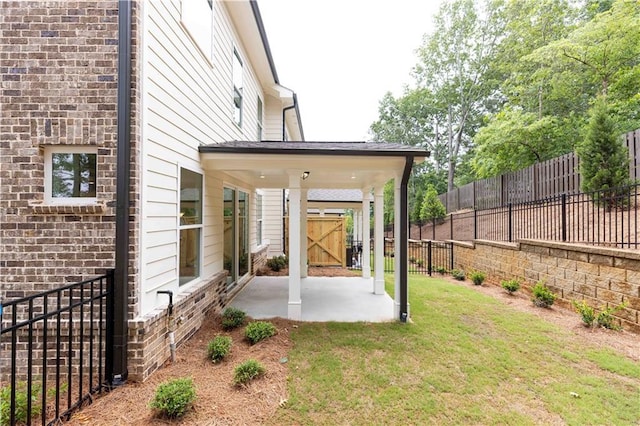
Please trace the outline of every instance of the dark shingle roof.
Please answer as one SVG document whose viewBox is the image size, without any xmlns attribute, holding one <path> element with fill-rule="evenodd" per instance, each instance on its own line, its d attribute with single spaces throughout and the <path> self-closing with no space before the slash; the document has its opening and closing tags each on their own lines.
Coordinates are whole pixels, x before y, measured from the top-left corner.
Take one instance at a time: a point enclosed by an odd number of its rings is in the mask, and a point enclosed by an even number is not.
<svg viewBox="0 0 640 426">
<path fill-rule="evenodd" d="M 289 141 L 285 142 L 279 141 L 231 141 L 215 144 L 203 145 L 198 148 L 201 153 L 244 153 L 267 154 L 298 154 L 321 155 L 349 155 L 372 156 L 429 156 L 429 151 L 408 145 L 397 143 L 375 142 L 329 142 Z"/>
</svg>

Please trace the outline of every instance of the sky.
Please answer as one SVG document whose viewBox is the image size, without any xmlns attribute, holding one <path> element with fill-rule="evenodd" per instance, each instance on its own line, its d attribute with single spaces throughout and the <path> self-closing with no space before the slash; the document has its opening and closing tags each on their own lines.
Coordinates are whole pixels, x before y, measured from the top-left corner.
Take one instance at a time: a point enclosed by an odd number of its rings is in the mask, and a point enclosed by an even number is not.
<svg viewBox="0 0 640 426">
<path fill-rule="evenodd" d="M 423 34 L 431 32 L 432 22 L 442 0 L 257 0 L 280 82 L 297 93 L 305 137 L 306 141 L 355 141 L 370 140 L 369 127 L 378 117 L 379 102 L 388 90 L 396 96 L 401 95 L 405 86 L 412 83 L 411 70 L 418 60 L 415 50 L 422 44 Z"/>
</svg>

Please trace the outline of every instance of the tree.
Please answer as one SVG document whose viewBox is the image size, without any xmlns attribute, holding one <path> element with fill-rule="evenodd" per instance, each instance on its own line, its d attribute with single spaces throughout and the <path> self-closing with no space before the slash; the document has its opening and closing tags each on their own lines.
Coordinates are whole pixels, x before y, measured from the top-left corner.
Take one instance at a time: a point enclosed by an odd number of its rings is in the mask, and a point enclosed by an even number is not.
<svg viewBox="0 0 640 426">
<path fill-rule="evenodd" d="M 433 185 L 429 185 L 425 193 L 423 201 L 420 215 L 423 221 L 434 221 L 434 224 L 437 219 L 443 219 L 446 215 L 446 209 L 445 207 L 438 197 L 438 194 Z"/>
<path fill-rule="evenodd" d="M 435 27 L 433 33 L 425 37 L 423 44 L 418 50 L 419 62 L 414 71 L 418 88 L 432 95 L 433 101 L 429 109 L 434 130 L 435 145 L 446 147 L 447 168 L 448 172 L 447 180 L 448 190 L 453 190 L 457 167 L 461 154 L 471 146 L 473 136 L 484 115 L 495 110 L 503 102 L 496 96 L 499 85 L 499 78 L 491 64 L 496 53 L 500 38 L 504 30 L 504 23 L 501 12 L 502 2 L 486 0 L 481 7 L 471 0 L 455 0 L 443 4 L 434 20 Z"/>
<path fill-rule="evenodd" d="M 577 150 L 580 160 L 580 169 L 583 192 L 594 192 L 594 199 L 609 208 L 619 204 L 619 198 L 627 193 L 628 188 L 623 188 L 629 184 L 628 154 L 624 145 L 619 137 L 614 120 L 610 116 L 605 97 L 600 96 L 593 105 L 585 139 L 578 145 Z"/>
</svg>

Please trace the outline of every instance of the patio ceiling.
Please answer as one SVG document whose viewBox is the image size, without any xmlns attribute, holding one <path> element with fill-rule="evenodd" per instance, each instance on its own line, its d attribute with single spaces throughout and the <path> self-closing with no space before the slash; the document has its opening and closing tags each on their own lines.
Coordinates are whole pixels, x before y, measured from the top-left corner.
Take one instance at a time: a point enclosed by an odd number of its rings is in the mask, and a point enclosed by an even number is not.
<svg viewBox="0 0 640 426">
<path fill-rule="evenodd" d="M 200 146 L 199 150 L 203 166 L 209 170 L 218 170 L 258 188 L 289 188 L 290 176 L 300 176 L 304 172 L 309 172 L 308 178 L 301 181 L 302 189 L 319 188 L 333 188 L 360 189 L 382 185 L 390 179 L 400 176 L 409 158 L 415 163 L 423 162 L 430 154 L 426 150 L 400 144 L 369 142 L 309 142 L 236 141 Z"/>
</svg>

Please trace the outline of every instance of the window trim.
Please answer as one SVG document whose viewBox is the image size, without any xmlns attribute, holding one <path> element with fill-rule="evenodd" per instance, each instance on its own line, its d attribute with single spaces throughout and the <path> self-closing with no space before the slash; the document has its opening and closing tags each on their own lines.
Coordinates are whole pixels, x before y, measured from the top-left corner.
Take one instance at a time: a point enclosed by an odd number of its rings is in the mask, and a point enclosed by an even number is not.
<svg viewBox="0 0 640 426">
<path fill-rule="evenodd" d="M 259 142 L 261 141 L 263 137 L 263 133 L 264 125 L 263 126 L 264 105 L 262 100 L 259 95 L 257 98 L 257 141 Z"/>
<path fill-rule="evenodd" d="M 44 147 L 44 196 L 45 204 L 50 205 L 92 205 L 97 203 L 98 197 L 98 186 L 96 182 L 96 197 L 53 197 L 53 172 L 52 168 L 53 164 L 52 158 L 53 154 L 59 153 L 74 154 L 96 154 L 96 180 L 98 182 L 99 161 L 98 150 L 96 146 L 82 145 L 49 145 Z"/>
<path fill-rule="evenodd" d="M 177 276 L 178 286 L 182 287 L 201 279 L 203 271 L 203 262 L 204 258 L 203 254 L 204 244 L 204 210 L 205 188 L 204 174 L 202 171 L 193 169 L 182 165 L 178 165 L 178 180 L 177 203 L 177 239 L 178 243 L 177 262 Z M 181 211 L 182 171 L 184 170 L 199 175 L 201 180 L 200 205 L 200 222 L 195 224 L 181 224 Z M 181 242 L 180 235 L 183 230 L 189 230 L 191 229 L 199 229 L 198 256 L 198 274 L 188 281 L 181 282 L 180 267 L 181 269 Z"/>
<path fill-rule="evenodd" d="M 213 61 L 215 45 L 214 40 L 214 31 L 215 13 L 214 2 L 209 0 L 205 0 L 209 9 L 211 18 L 207 36 L 211 39 L 206 43 L 201 39 L 203 35 L 198 35 L 195 27 L 197 23 L 189 23 L 189 13 L 185 12 L 185 4 L 192 8 L 198 7 L 195 0 L 182 0 L 180 6 L 180 24 L 197 49 L 210 66 L 213 67 Z M 205 10 L 204 6 L 201 10 Z"/>
<path fill-rule="evenodd" d="M 238 127 L 242 128 L 243 120 L 244 101 L 243 97 L 244 75 L 244 65 L 240 54 L 236 48 L 233 49 L 232 68 L 232 91 L 233 121 Z M 236 59 L 239 66 L 239 77 L 241 86 L 238 88 L 236 85 Z M 239 99 L 239 106 L 236 106 L 236 95 Z M 238 118 L 236 120 L 236 110 L 239 110 Z"/>
</svg>

